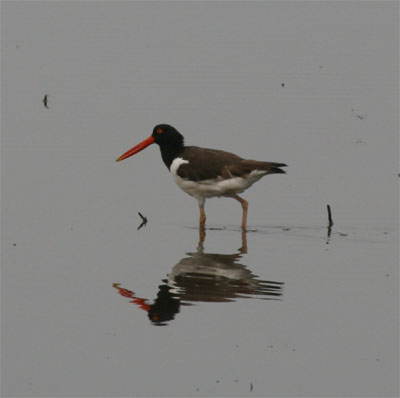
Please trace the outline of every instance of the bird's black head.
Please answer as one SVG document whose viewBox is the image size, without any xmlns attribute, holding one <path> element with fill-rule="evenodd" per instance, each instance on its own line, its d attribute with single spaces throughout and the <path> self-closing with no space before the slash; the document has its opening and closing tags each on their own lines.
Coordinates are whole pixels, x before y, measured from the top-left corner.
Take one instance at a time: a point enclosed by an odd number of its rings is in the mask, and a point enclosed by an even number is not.
<svg viewBox="0 0 400 398">
<path fill-rule="evenodd" d="M 184 138 L 173 126 L 166 124 L 160 124 L 155 126 L 153 130 L 152 137 L 154 138 L 154 142 L 162 147 L 164 146 L 172 148 L 182 148 L 184 145 Z"/>
<path fill-rule="evenodd" d="M 181 153 L 184 148 L 184 138 L 175 128 L 170 125 L 166 124 L 160 124 L 154 127 L 152 135 L 154 142 L 160 146 L 161 155 L 164 162 L 167 167 L 170 168 L 172 161 Z"/>
<path fill-rule="evenodd" d="M 123 160 L 141 151 L 150 145 L 155 143 L 160 146 L 161 154 L 164 162 L 169 169 L 173 160 L 180 155 L 184 148 L 184 138 L 175 128 L 167 124 L 160 124 L 154 127 L 152 135 L 120 156 L 117 161 Z"/>
</svg>

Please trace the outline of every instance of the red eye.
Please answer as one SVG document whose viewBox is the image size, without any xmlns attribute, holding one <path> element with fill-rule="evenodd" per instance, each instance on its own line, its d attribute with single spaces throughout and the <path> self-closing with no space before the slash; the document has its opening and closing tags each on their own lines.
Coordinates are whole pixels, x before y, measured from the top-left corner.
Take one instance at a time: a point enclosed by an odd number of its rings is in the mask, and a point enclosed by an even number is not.
<svg viewBox="0 0 400 398">
<path fill-rule="evenodd" d="M 159 128 L 156 130 L 157 135 L 158 134 L 162 134 L 163 133 L 163 129 Z"/>
</svg>

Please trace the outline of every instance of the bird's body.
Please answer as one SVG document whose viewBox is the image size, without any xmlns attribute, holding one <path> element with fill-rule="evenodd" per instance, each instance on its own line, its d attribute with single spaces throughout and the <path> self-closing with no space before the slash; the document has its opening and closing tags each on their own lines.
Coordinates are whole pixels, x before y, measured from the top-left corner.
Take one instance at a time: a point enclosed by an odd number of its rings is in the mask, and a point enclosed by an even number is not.
<svg viewBox="0 0 400 398">
<path fill-rule="evenodd" d="M 225 196 L 232 196 L 243 192 L 265 175 L 272 172 L 277 172 L 278 164 L 253 161 L 254 160 L 245 160 L 235 155 L 228 152 L 189 146 L 185 148 L 181 155 L 175 158 L 170 167 L 170 171 L 177 185 L 184 191 L 195 198 L 200 202 L 204 202 L 206 198 Z"/>
<path fill-rule="evenodd" d="M 160 147 L 162 159 L 173 177 L 175 182 L 183 191 L 197 199 L 200 210 L 200 227 L 204 228 L 205 222 L 204 202 L 207 198 L 216 197 L 231 197 L 239 201 L 243 207 L 242 228 L 246 229 L 248 203 L 237 195 L 243 192 L 264 176 L 268 174 L 285 173 L 281 168 L 286 166 L 286 164 L 243 159 L 237 155 L 224 151 L 193 146 L 185 146 L 183 136 L 172 126 L 163 124 L 155 127 L 151 136 L 147 139 L 119 157 L 117 161 L 123 160 L 139 152 L 152 143 L 157 143 Z"/>
</svg>

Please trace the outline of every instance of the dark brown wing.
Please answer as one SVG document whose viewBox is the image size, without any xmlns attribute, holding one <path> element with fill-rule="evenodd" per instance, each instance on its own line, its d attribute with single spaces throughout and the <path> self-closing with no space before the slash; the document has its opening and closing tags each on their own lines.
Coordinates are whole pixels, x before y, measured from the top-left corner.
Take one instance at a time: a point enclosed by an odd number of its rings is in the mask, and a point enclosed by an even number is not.
<svg viewBox="0 0 400 398">
<path fill-rule="evenodd" d="M 226 166 L 230 166 L 243 160 L 238 156 L 228 152 L 218 150 L 202 148 L 193 146 L 186 147 L 181 155 L 183 159 L 188 161 L 188 164 L 182 164 L 178 169 L 177 173 L 180 177 L 194 181 L 199 181 L 218 178 L 224 176 Z"/>
<path fill-rule="evenodd" d="M 182 164 L 176 172 L 180 177 L 194 181 L 200 181 L 221 178 L 226 179 L 238 176 L 247 176 L 253 170 L 264 170 L 270 173 L 285 173 L 279 167 L 287 166 L 282 163 L 277 163 L 263 162 L 252 160 L 246 160 L 234 154 L 219 150 L 189 146 L 186 146 L 181 156 L 190 163 L 186 164 Z"/>
</svg>

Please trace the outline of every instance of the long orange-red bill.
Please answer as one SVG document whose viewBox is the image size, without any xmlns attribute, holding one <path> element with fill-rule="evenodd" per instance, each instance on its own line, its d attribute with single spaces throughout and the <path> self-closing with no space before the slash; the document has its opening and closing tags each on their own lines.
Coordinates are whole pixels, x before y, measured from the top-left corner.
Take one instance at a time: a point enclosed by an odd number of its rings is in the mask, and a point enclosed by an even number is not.
<svg viewBox="0 0 400 398">
<path fill-rule="evenodd" d="M 147 147 L 148 146 L 154 143 L 154 139 L 153 136 L 148 137 L 150 138 L 145 139 L 145 140 L 129 150 L 123 154 L 117 159 L 115 160 L 118 162 L 127 158 L 141 151 Z"/>
</svg>

